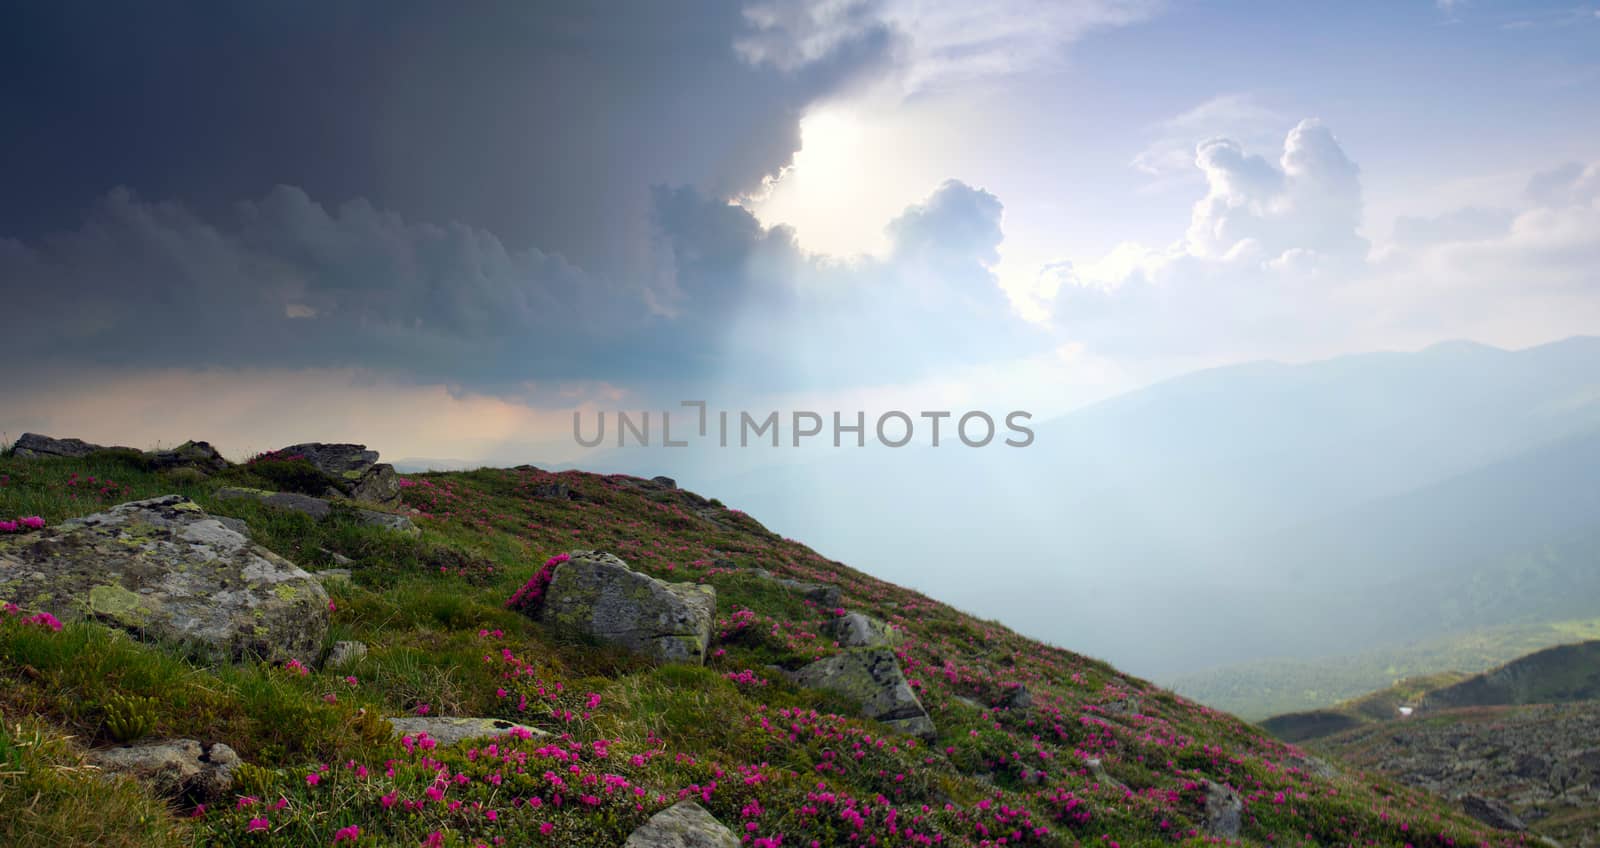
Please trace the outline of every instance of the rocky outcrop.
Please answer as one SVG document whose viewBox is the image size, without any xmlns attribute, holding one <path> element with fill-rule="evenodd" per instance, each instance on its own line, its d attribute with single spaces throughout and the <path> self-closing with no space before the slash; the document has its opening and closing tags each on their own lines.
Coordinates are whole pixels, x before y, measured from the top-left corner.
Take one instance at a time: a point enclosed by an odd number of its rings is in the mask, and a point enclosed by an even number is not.
<svg viewBox="0 0 1600 848">
<path fill-rule="evenodd" d="M 838 607 L 841 601 L 841 590 L 835 585 L 802 581 L 778 577 L 766 569 L 757 568 L 750 570 L 752 574 L 763 579 L 772 580 L 824 609 L 833 609 Z M 716 564 L 731 568 L 735 566 L 731 560 L 719 560 Z"/>
<path fill-rule="evenodd" d="M 556 565 L 534 615 L 543 622 L 580 632 L 607 643 L 616 644 L 661 661 L 702 663 L 709 643 L 715 611 L 715 588 L 696 583 L 669 583 L 632 571 L 623 560 L 609 553 L 594 551 L 573 551 L 568 560 Z"/>
<path fill-rule="evenodd" d="M 1460 802 L 1463 811 L 1473 818 L 1498 830 L 1518 832 L 1527 831 L 1527 826 L 1505 805 L 1491 799 L 1469 794 L 1463 797 Z"/>
<path fill-rule="evenodd" d="M 555 500 L 574 500 L 572 491 L 565 483 L 557 482 L 547 482 L 534 485 L 529 492 L 534 497 Z"/>
<path fill-rule="evenodd" d="M 898 641 L 898 633 L 884 622 L 858 612 L 850 612 L 826 622 L 823 628 L 824 634 L 838 643 L 840 647 L 848 648 L 889 646 Z"/>
<path fill-rule="evenodd" d="M 183 468 L 191 469 L 208 475 L 227 469 L 231 464 L 210 443 L 203 441 L 188 441 L 176 447 L 145 453 L 154 470 L 171 470 Z"/>
<path fill-rule="evenodd" d="M 365 445 L 341 443 L 304 443 L 281 448 L 275 455 L 284 458 L 296 457 L 306 461 L 329 479 L 331 494 L 385 506 L 397 506 L 400 502 L 400 490 L 399 479 L 391 465 L 378 463 L 379 453 L 367 449 Z"/>
<path fill-rule="evenodd" d="M 684 800 L 654 815 L 644 824 L 632 832 L 624 844 L 624 848 L 738 848 L 739 840 L 731 831 L 696 802 Z"/>
<path fill-rule="evenodd" d="M 541 737 L 549 735 L 545 730 L 500 719 L 471 717 L 386 717 L 385 721 L 391 725 L 397 735 L 408 736 L 425 735 L 439 744 L 448 746 L 471 740 L 491 738 L 514 732 L 532 737 Z"/>
<path fill-rule="evenodd" d="M 156 796 L 191 804 L 209 803 L 224 798 L 233 785 L 235 769 L 242 763 L 231 747 L 221 743 L 203 745 L 194 739 L 174 739 L 91 750 L 85 756 L 86 763 L 107 773 L 128 776 L 143 784 Z"/>
<path fill-rule="evenodd" d="M 13 446 L 15 456 L 22 458 L 81 458 L 100 451 L 114 451 L 132 456 L 141 456 L 152 470 L 164 471 L 186 468 L 208 475 L 228 468 L 231 464 L 208 442 L 189 441 L 173 448 L 144 452 L 122 446 L 108 447 L 72 438 L 55 438 L 33 433 L 24 433 Z"/>
<path fill-rule="evenodd" d="M 1229 839 L 1238 837 L 1241 825 L 1243 804 L 1236 792 L 1229 787 L 1206 780 L 1203 785 L 1206 791 L 1204 828 L 1208 836 Z"/>
<path fill-rule="evenodd" d="M 1360 769 L 1384 774 L 1398 781 L 1458 801 L 1466 812 L 1488 825 L 1514 830 L 1520 825 L 1570 846 L 1600 846 L 1600 823 L 1588 813 L 1600 807 L 1600 702 L 1589 701 L 1565 704 L 1481 707 L 1435 712 L 1426 719 L 1376 723 L 1317 742 L 1317 746 Z"/>
<path fill-rule="evenodd" d="M 254 500 L 281 509 L 303 513 L 320 521 L 334 513 L 334 504 L 327 500 L 308 495 L 290 492 L 277 492 L 239 487 L 222 487 L 215 492 L 216 497 L 224 499 L 245 499 Z M 420 530 L 408 516 L 353 507 L 349 511 L 360 523 L 414 535 L 420 534 Z"/>
<path fill-rule="evenodd" d="M 80 458 L 107 448 L 100 445 L 90 443 L 74 438 L 56 438 L 34 433 L 24 433 L 13 445 L 14 456 L 21 458 L 44 458 L 59 457 Z"/>
<path fill-rule="evenodd" d="M 328 625 L 327 594 L 311 575 L 212 518 L 184 496 L 172 495 L 124 504 L 38 532 L 0 538 L 0 599 L 27 609 L 47 611 L 64 620 L 85 618 L 99 621 L 148 639 L 177 644 L 208 659 L 299 660 L 308 664 L 317 659 Z"/>
<path fill-rule="evenodd" d="M 851 650 L 813 662 L 789 676 L 798 685 L 835 692 L 853 700 L 860 705 L 862 715 L 879 721 L 909 735 L 931 738 L 935 731 L 934 724 L 905 678 L 894 652 L 884 647 Z"/>
</svg>

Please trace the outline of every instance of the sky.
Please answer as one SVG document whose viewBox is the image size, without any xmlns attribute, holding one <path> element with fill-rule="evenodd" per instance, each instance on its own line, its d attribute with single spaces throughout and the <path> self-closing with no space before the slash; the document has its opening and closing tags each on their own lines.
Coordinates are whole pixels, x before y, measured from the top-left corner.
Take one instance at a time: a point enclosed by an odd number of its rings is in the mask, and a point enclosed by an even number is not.
<svg viewBox="0 0 1600 848">
<path fill-rule="evenodd" d="M 141 446 L 204 437 L 235 457 L 304 440 L 367 442 L 391 458 L 573 459 L 572 411 L 657 408 L 697 397 L 729 409 L 1027 409 L 1044 418 L 1188 370 L 1265 358 L 1293 361 L 1462 338 L 1520 348 L 1600 328 L 1600 4 L 1478 1 L 1317 4 L 1256 2 L 851 0 L 664 3 L 92 3 L 0 2 L 0 355 L 7 364 L 0 427 L 11 439 L 28 430 Z"/>
</svg>

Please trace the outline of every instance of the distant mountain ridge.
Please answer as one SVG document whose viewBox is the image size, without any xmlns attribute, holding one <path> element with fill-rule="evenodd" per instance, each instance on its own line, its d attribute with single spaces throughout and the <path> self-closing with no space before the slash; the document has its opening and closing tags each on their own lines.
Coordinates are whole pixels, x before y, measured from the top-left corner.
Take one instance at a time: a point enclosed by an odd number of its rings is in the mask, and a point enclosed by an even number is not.
<svg viewBox="0 0 1600 848">
<path fill-rule="evenodd" d="M 833 555 L 872 563 L 881 573 L 924 590 L 959 596 L 983 614 L 1002 615 L 1029 633 L 1074 645 L 1165 680 L 1272 656 L 1320 657 L 1477 629 L 1488 624 L 1600 616 L 1600 592 L 1588 592 L 1597 539 L 1589 532 L 1600 472 L 1600 337 L 1579 337 L 1518 351 L 1454 342 L 1411 353 L 1362 354 L 1303 364 L 1255 363 L 1191 373 L 1040 424 L 1032 447 L 998 452 L 916 448 L 839 453 L 811 462 L 745 471 L 715 484 L 728 502 L 758 511 L 783 532 L 805 535 Z M 1517 597 L 1515 614 L 1483 616 L 1485 598 Z M 964 579 L 971 562 L 988 562 L 983 586 Z"/>
</svg>

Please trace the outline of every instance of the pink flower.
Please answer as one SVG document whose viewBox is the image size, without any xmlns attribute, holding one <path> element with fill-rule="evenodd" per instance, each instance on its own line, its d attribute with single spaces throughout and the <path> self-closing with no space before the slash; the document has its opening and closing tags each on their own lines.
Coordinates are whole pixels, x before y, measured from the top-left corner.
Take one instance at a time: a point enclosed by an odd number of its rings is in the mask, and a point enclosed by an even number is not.
<svg viewBox="0 0 1600 848">
<path fill-rule="evenodd" d="M 14 521 L 0 521 L 0 532 L 11 533 L 18 532 L 19 528 L 18 522 Z"/>
<path fill-rule="evenodd" d="M 360 834 L 360 826 L 352 825 L 335 831 L 333 842 L 335 844 L 344 841 L 358 841 Z"/>
<path fill-rule="evenodd" d="M 25 527 L 32 530 L 37 530 L 42 529 L 45 525 L 45 520 L 38 516 L 25 517 L 20 519 L 20 523 Z"/>
<path fill-rule="evenodd" d="M 305 776 L 305 780 L 308 785 L 315 787 L 320 783 L 321 778 L 319 774 L 315 773 L 310 773 Z"/>
<path fill-rule="evenodd" d="M 264 817 L 250 818 L 247 827 L 247 832 L 254 832 L 265 831 L 270 828 L 270 823 L 268 819 Z"/>
</svg>

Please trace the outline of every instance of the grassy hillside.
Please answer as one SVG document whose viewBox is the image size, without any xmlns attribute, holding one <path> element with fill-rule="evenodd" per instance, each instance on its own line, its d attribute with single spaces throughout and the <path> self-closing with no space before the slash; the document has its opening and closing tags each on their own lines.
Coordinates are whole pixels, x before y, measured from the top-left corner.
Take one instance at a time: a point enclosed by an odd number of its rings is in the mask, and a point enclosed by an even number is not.
<svg viewBox="0 0 1600 848">
<path fill-rule="evenodd" d="M 125 501 L 176 491 L 216 514 L 244 519 L 259 543 L 313 571 L 349 558 L 350 581 L 328 583 L 334 606 L 331 640 L 364 640 L 372 650 L 351 672 L 262 665 L 210 669 L 90 623 L 55 629 L 0 614 L 0 845 L 483 845 L 617 846 L 649 815 L 682 797 L 694 797 L 753 845 L 1200 845 L 1206 780 L 1233 786 L 1244 800 L 1244 845 L 1511 845 L 1521 839 L 1485 831 L 1429 795 L 1355 772 L 1338 777 L 1242 721 L 1120 674 L 1104 663 L 1037 642 L 819 555 L 721 504 L 634 478 L 520 469 L 412 476 L 403 493 L 423 531 L 418 538 L 359 525 L 338 513 L 324 522 L 213 494 L 221 484 L 276 488 L 292 481 L 273 463 L 237 467 L 212 478 L 146 471 L 136 454 L 101 454 L 82 460 L 0 460 L 0 519 L 38 515 L 48 525 Z M 660 665 L 553 631 L 505 608 L 505 601 L 549 556 L 577 548 L 609 550 L 646 575 L 712 584 L 717 590 L 717 629 L 706 666 Z M 841 586 L 843 607 L 887 619 L 906 633 L 896 653 L 939 730 L 931 744 L 887 732 L 832 695 L 793 687 L 777 672 L 838 650 L 816 633 L 838 610 L 820 609 L 752 570 Z M 129 726 L 152 735 L 227 742 L 246 759 L 236 801 L 175 816 L 128 783 L 102 781 L 80 765 L 78 751 L 129 735 Z M 417 713 L 505 717 L 557 735 L 446 750 L 401 744 L 376 717 Z M 995 708 L 1017 684 L 1030 690 L 1031 709 Z M 536 497 L 535 486 L 560 481 L 580 499 Z"/>
<path fill-rule="evenodd" d="M 1600 617 L 1485 628 L 1400 646 L 1362 652 L 1346 656 L 1299 660 L 1264 660 L 1190 673 L 1171 682 L 1175 692 L 1254 721 L 1287 713 L 1323 710 L 1392 686 L 1404 680 L 1449 672 L 1478 673 L 1547 647 L 1584 640 L 1600 639 Z"/>
<path fill-rule="evenodd" d="M 1430 708 L 1557 703 L 1600 699 L 1600 640 L 1577 644 L 1558 646 L 1535 653 L 1481 674 L 1428 692 L 1426 702 Z"/>
<path fill-rule="evenodd" d="M 1404 679 L 1386 688 L 1325 709 L 1285 713 L 1260 721 L 1261 726 L 1282 740 L 1297 742 L 1340 734 L 1369 724 L 1398 722 L 1408 724 L 1419 720 L 1403 716 L 1398 709 L 1409 704 L 1418 714 L 1428 715 L 1459 708 L 1565 703 L 1600 700 L 1600 640 L 1547 648 L 1477 674 L 1446 672 Z"/>
</svg>

